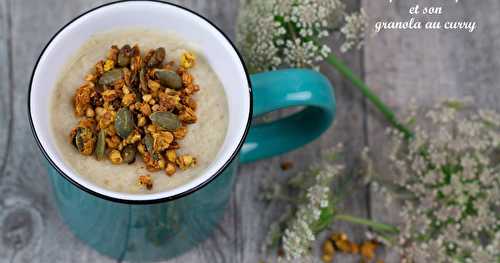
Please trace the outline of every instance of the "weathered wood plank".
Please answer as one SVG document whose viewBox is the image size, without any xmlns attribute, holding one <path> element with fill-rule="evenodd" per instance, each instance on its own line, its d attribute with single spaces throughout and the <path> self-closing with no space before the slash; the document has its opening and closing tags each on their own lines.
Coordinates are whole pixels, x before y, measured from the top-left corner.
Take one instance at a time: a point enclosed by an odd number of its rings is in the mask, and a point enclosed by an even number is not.
<svg viewBox="0 0 500 263">
<path fill-rule="evenodd" d="M 0 83 L 0 110 L 2 113 L 0 116 L 0 181 L 3 176 L 5 167 L 7 163 L 7 152 L 10 147 L 9 143 L 10 132 L 9 128 L 12 122 L 12 109 L 11 111 L 12 101 L 8 98 L 12 98 L 13 90 L 9 88 L 12 82 L 10 72 L 11 66 L 11 57 L 9 52 L 11 44 L 11 33 L 10 29 L 11 19 L 9 11 L 9 3 L 6 1 L 0 1 L 0 62 L 2 66 L 0 69 L 0 79 L 2 80 Z"/>
<path fill-rule="evenodd" d="M 365 59 L 366 81 L 383 99 L 400 113 L 410 101 L 414 98 L 420 107 L 428 106 L 443 98 L 473 96 L 479 106 L 500 109 L 498 102 L 500 91 L 497 86 L 500 79 L 500 30 L 497 26 L 500 20 L 495 14 L 500 13 L 500 5 L 498 1 L 489 0 L 487 1 L 459 1 L 457 5 L 452 1 L 442 1 L 445 13 L 437 19 L 441 21 L 471 19 L 479 22 L 479 27 L 475 32 L 429 31 L 391 31 L 379 33 L 367 41 L 365 49 Z M 387 168 L 387 163 L 384 158 L 387 154 L 387 139 L 383 133 L 387 124 L 372 106 L 368 106 L 369 115 L 368 130 L 370 147 L 376 154 L 375 159 L 380 175 L 389 176 L 390 172 Z M 377 20 L 386 19 L 404 20 L 408 18 L 408 7 L 414 2 L 402 1 L 394 1 L 392 5 L 385 1 L 363 1 L 363 6 L 370 17 L 370 25 L 373 26 Z M 386 207 L 378 193 L 372 193 L 371 209 L 373 217 L 386 222 L 398 222 L 398 206 Z M 391 253 L 385 262 L 396 262 L 396 253 Z M 418 2 L 422 6 L 438 3 L 434 1 L 423 1 Z"/>
<path fill-rule="evenodd" d="M 264 177 L 277 177 L 271 181 L 279 181 L 281 176 L 286 176 L 304 169 L 318 160 L 322 151 L 329 149 L 338 143 L 343 142 L 345 149 L 347 176 L 352 178 L 356 172 L 355 168 L 358 160 L 354 159 L 364 146 L 364 140 L 363 97 L 349 83 L 345 81 L 328 65 L 324 65 L 321 71 L 331 80 L 335 90 L 337 101 L 337 116 L 334 126 L 327 131 L 321 138 L 306 146 L 285 155 L 243 166 L 241 169 L 235 193 L 239 207 L 240 225 L 238 229 L 238 236 L 242 243 L 239 247 L 240 259 L 244 262 L 258 262 L 263 256 L 260 252 L 262 244 L 267 233 L 267 228 L 272 220 L 276 220 L 283 211 L 273 206 L 268 207 L 258 201 L 259 193 L 259 187 Z M 360 216 L 367 216 L 367 197 L 365 189 L 361 188 L 350 192 L 347 196 L 345 202 L 346 206 L 344 212 Z M 365 230 L 342 222 L 338 222 L 332 226 L 332 231 L 342 231 L 357 239 L 362 238 Z M 354 53 L 341 55 L 343 59 L 356 71 L 362 72 L 361 54 Z M 283 161 L 292 161 L 295 165 L 293 170 L 285 173 L 280 170 L 279 165 Z M 359 258 L 342 255 L 338 255 L 335 262 L 358 262 Z M 352 1 L 350 8 L 354 8 L 360 4 Z M 336 43 L 332 40 L 330 45 L 335 47 Z M 318 253 L 317 247 L 314 252 Z"/>
<path fill-rule="evenodd" d="M 9 51 L 12 57 L 12 84 L 8 88 L 14 93 L 9 103 L 12 103 L 12 122 L 10 142 L 12 146 L 9 151 L 6 168 L 3 172 L 2 184 L 4 189 L 0 193 L 2 202 L 0 211 L 3 243 L 0 248 L 8 254 L 11 262 L 48 261 L 72 261 L 77 250 L 77 258 L 86 261 L 110 261 L 89 249 L 71 235 L 59 218 L 52 204 L 43 159 L 32 137 L 26 117 L 26 93 L 32 68 L 39 53 L 50 36 L 64 23 L 82 9 L 77 5 L 69 5 L 58 2 L 22 1 L 15 1 L 8 0 L 1 2 L 10 7 L 8 11 L 11 21 L 9 28 L 11 45 Z"/>
<path fill-rule="evenodd" d="M 42 228 L 40 225 L 40 213 L 29 205 L 26 199 L 18 193 L 12 194 L 17 189 L 14 187 L 9 187 L 14 176 L 10 169 L 10 165 L 12 158 L 11 154 L 14 149 L 13 144 L 14 122 L 16 115 L 14 112 L 15 104 L 13 100 L 15 95 L 13 73 L 13 60 L 12 17 L 11 12 L 12 6 L 10 1 L 0 1 L 0 62 L 3 66 L 0 69 L 0 108 L 3 113 L 0 118 L 0 201 L 0 258 L 15 262 L 22 260 L 25 254 L 24 251 L 34 250 L 38 242 Z"/>
</svg>

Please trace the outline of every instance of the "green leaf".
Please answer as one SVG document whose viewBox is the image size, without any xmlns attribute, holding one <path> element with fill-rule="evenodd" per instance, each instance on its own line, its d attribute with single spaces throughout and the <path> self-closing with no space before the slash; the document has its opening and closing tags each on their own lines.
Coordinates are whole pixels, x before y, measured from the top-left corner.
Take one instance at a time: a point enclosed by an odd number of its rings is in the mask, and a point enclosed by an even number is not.
<svg viewBox="0 0 500 263">
<path fill-rule="evenodd" d="M 311 230 L 316 234 L 321 232 L 326 229 L 333 223 L 334 215 L 334 210 L 330 202 L 328 207 L 321 209 L 321 212 L 320 217 L 316 222 L 311 225 Z"/>
<path fill-rule="evenodd" d="M 465 106 L 463 102 L 456 100 L 447 100 L 449 101 L 445 101 L 444 104 L 445 106 L 456 110 L 460 110 L 464 108 Z"/>
</svg>

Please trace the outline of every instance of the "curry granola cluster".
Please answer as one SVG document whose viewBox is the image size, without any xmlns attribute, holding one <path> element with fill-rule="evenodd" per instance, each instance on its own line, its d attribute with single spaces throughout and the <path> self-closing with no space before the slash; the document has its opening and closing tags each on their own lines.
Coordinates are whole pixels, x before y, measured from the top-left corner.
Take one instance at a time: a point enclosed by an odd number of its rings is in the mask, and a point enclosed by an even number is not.
<svg viewBox="0 0 500 263">
<path fill-rule="evenodd" d="M 367 262 L 383 263 L 383 260 L 379 259 L 376 259 L 376 250 L 381 244 L 374 240 L 366 240 L 361 243 L 356 243 L 350 240 L 345 233 L 333 233 L 329 238 L 325 240 L 322 246 L 322 256 L 321 258 L 324 263 L 329 263 L 336 262 L 334 259 L 336 254 L 340 252 L 355 255 L 360 255 L 361 257 L 360 263 L 369 263 Z"/>
<path fill-rule="evenodd" d="M 176 150 L 180 148 L 178 141 L 183 139 L 188 131 L 187 126 L 197 121 L 196 110 L 197 105 L 193 96 L 199 89 L 188 69 L 194 66 L 195 56 L 189 52 L 182 53 L 180 60 L 180 65 L 176 66 L 174 60 L 164 64 L 166 50 L 162 47 L 149 51 L 142 56 L 138 45 L 131 46 L 127 44 L 119 48 L 113 45 L 109 51 L 106 60 L 97 62 L 93 73 L 86 75 L 84 84 L 78 88 L 74 97 L 74 109 L 76 116 L 81 118 L 77 127 L 72 129 L 70 135 L 71 142 L 82 155 L 94 155 L 99 160 L 109 159 L 113 164 L 131 164 L 135 162 L 137 152 L 139 153 L 148 170 L 152 172 L 162 170 L 169 176 L 173 175 L 178 168 L 184 170 L 196 165 L 196 158 L 190 155 L 178 155 Z M 139 183 L 149 189 L 152 189 L 152 181 L 145 182 L 145 176 L 138 177 Z"/>
</svg>

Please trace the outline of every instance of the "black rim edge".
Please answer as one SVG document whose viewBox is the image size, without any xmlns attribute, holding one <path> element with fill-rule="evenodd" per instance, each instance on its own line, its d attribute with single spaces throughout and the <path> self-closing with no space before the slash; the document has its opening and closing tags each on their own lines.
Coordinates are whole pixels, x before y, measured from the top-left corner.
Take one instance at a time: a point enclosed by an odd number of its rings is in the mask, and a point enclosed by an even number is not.
<svg viewBox="0 0 500 263">
<path fill-rule="evenodd" d="M 240 151 L 249 132 L 253 110 L 253 100 L 251 83 L 248 71 L 242 56 L 234 44 L 224 32 L 212 22 L 199 13 L 182 6 L 172 3 L 163 2 L 158 0 L 122 0 L 108 3 L 93 8 L 84 12 L 71 20 L 59 29 L 50 39 L 42 50 L 35 64 L 31 75 L 27 98 L 28 116 L 31 130 L 37 144 L 45 158 L 55 170 L 69 182 L 80 189 L 94 196 L 113 202 L 128 204 L 152 204 L 175 200 L 193 193 L 207 185 L 220 175 L 234 160 Z M 246 75 L 248 85 L 249 99 L 249 114 L 246 127 L 242 137 L 235 150 L 227 161 L 212 175 L 207 180 L 193 188 L 178 194 L 171 196 L 157 199 L 145 200 L 128 200 L 111 197 L 91 190 L 83 186 L 74 180 L 60 169 L 52 160 L 43 147 L 34 127 L 31 112 L 31 94 L 34 76 L 41 58 L 50 44 L 62 31 L 76 20 L 89 13 L 107 6 L 125 2 L 153 2 L 173 6 L 184 10 L 204 20 L 212 26 L 226 39 L 238 56 Z"/>
</svg>

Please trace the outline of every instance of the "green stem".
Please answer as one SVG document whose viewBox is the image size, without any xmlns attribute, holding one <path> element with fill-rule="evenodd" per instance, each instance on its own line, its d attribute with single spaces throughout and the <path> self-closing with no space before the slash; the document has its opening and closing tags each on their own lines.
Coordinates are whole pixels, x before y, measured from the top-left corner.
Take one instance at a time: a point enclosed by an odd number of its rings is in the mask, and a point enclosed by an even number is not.
<svg viewBox="0 0 500 263">
<path fill-rule="evenodd" d="M 392 110 L 383 102 L 381 100 L 359 77 L 355 75 L 349 67 L 343 62 L 335 56 L 335 54 L 331 53 L 326 60 L 334 67 L 338 70 L 340 74 L 346 78 L 357 88 L 361 91 L 363 95 L 375 105 L 382 113 L 389 122 L 396 128 L 404 134 L 406 138 L 410 138 L 414 136 L 411 130 L 400 122 L 398 120 L 396 116 Z"/>
<path fill-rule="evenodd" d="M 336 220 L 344 221 L 356 224 L 368 226 L 379 232 L 387 232 L 396 234 L 400 232 L 399 231 L 398 228 L 391 225 L 381 223 L 371 220 L 343 214 L 338 214 L 334 216 Z"/>
</svg>

